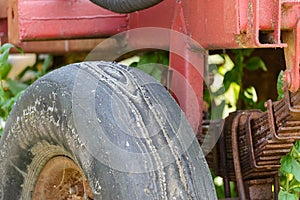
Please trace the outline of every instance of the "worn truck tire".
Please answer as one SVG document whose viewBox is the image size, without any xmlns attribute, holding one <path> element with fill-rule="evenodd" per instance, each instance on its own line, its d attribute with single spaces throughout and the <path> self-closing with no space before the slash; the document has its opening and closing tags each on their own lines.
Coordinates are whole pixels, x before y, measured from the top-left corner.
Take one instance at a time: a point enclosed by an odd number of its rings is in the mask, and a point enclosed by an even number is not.
<svg viewBox="0 0 300 200">
<path fill-rule="evenodd" d="M 155 5 L 159 3 L 164 0 L 89 0 L 92 2 L 102 7 L 117 13 L 128 13 L 144 9 L 148 8 Z"/>
<path fill-rule="evenodd" d="M 207 164 L 191 128 L 179 107 L 166 90 L 151 77 L 136 69 L 114 63 L 102 62 L 85 62 L 66 66 L 50 73 L 37 81 L 26 90 L 15 105 L 6 124 L 0 145 L 0 199 L 21 199 L 25 200 L 34 199 L 119 199 L 123 200 L 142 199 L 216 199 L 214 187 Z"/>
</svg>

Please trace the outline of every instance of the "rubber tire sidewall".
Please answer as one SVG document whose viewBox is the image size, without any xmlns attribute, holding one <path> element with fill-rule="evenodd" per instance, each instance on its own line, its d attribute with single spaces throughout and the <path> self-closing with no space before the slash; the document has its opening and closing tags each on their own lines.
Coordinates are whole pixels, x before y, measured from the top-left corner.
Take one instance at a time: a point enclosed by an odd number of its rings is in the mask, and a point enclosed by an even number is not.
<svg viewBox="0 0 300 200">
<path fill-rule="evenodd" d="M 184 154 L 180 156 L 183 172 L 186 177 L 185 190 L 180 176 L 176 167 L 178 163 L 173 163 L 163 168 L 161 173 L 166 177 L 164 181 L 159 180 L 159 170 L 142 173 L 130 173 L 117 170 L 96 158 L 89 148 L 87 143 L 93 143 L 93 138 L 89 141 L 81 141 L 82 133 L 77 131 L 74 121 L 72 98 L 78 70 L 96 70 L 106 66 L 124 71 L 137 78 L 138 82 L 142 85 L 144 81 L 154 81 L 152 78 L 135 69 L 131 69 L 124 66 L 102 62 L 82 63 L 70 65 L 55 71 L 40 79 L 25 91 L 13 109 L 9 118 L 1 141 L 0 158 L 0 199 L 24 199 L 29 197 L 34 189 L 34 184 L 44 164 L 54 156 L 66 156 L 72 159 L 83 171 L 88 180 L 93 193 L 96 199 L 159 199 L 163 195 L 169 198 L 177 197 L 197 199 L 216 199 L 214 187 L 207 164 L 198 143 L 195 139 Z M 152 98 L 170 109 L 167 117 L 169 122 L 176 124 L 177 117 L 184 115 L 165 89 L 157 84 L 157 88 L 147 88 L 155 90 L 157 96 Z M 185 118 L 180 131 L 193 132 Z M 38 157 L 43 158 L 39 167 L 36 161 Z M 103 126 L 104 127 L 112 127 L 109 120 Z M 104 154 L 105 150 L 99 145 L 98 151 Z M 116 142 L 123 148 L 127 145 L 120 142 Z M 109 105 L 101 104 L 102 108 L 109 108 Z M 91 73 L 95 79 L 99 77 Z M 107 109 L 106 114 L 111 113 Z M 51 153 L 47 154 L 49 148 Z"/>
</svg>

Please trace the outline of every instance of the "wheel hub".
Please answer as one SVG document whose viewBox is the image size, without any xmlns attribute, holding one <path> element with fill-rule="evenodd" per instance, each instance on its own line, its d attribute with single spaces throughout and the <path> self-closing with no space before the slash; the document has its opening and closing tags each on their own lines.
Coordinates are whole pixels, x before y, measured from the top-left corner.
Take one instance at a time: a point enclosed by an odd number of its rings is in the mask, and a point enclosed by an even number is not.
<svg viewBox="0 0 300 200">
<path fill-rule="evenodd" d="M 36 183 L 33 195 L 33 200 L 46 199 L 77 200 L 90 199 L 94 199 L 91 190 L 87 181 L 82 171 L 70 158 L 62 156 L 58 156 L 51 159 L 47 163 L 41 172 Z"/>
</svg>

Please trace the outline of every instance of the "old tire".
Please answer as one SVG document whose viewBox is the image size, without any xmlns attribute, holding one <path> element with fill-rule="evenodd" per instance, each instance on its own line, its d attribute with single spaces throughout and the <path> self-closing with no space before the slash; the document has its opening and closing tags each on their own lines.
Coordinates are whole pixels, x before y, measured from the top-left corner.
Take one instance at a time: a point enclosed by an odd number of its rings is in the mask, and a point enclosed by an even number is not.
<svg viewBox="0 0 300 200">
<path fill-rule="evenodd" d="M 128 13 L 144 9 L 148 8 L 163 1 L 163 0 L 120 0 L 92 0 L 90 1 L 102 7 L 115 12 L 120 13 Z"/>
<path fill-rule="evenodd" d="M 5 130 L 1 139 L 0 154 L 0 199 L 69 199 L 122 199 L 216 199 L 214 188 L 206 161 L 190 127 L 182 112 L 175 102 L 165 89 L 153 79 L 138 70 L 114 63 L 102 62 L 86 62 L 71 65 L 61 68 L 41 78 L 26 90 L 14 107 L 6 124 Z"/>
</svg>

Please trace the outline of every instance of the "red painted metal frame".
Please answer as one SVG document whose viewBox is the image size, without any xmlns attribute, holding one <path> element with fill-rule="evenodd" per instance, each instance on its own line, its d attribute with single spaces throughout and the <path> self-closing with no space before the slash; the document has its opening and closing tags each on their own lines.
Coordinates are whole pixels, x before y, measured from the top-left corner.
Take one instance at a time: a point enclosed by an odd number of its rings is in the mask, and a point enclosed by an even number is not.
<svg viewBox="0 0 300 200">
<path fill-rule="evenodd" d="M 186 0 L 184 1 L 168 1 L 170 4 L 175 3 L 174 17 L 171 23 L 173 28 L 180 27 L 178 30 L 191 37 L 201 44 L 205 49 L 254 48 L 285 48 L 286 65 L 287 69 L 285 73 L 284 79 L 289 90 L 293 92 L 297 91 L 300 86 L 299 63 L 299 48 L 300 26 L 298 22 L 300 18 L 300 2 L 296 0 L 276 0 L 272 1 L 266 0 L 230 0 L 226 1 L 212 0 L 208 1 L 204 0 Z M 171 66 L 177 66 L 181 59 L 172 59 L 172 57 L 177 57 L 171 54 Z M 187 48 L 187 57 L 191 47 L 187 44 L 182 44 L 182 48 Z M 181 63 L 184 69 L 180 71 L 188 70 L 188 64 Z M 198 81 L 185 77 L 192 83 Z M 171 48 L 173 43 L 179 42 L 171 40 Z M 177 20 L 176 16 L 180 16 L 181 20 Z M 186 75 L 191 73 L 185 72 L 181 72 Z M 145 20 L 139 19 L 138 23 Z M 284 44 L 281 41 L 281 36 L 283 39 Z M 129 21 L 133 19 L 130 16 Z M 148 22 L 147 18 L 143 18 Z"/>
<path fill-rule="evenodd" d="M 179 81 L 182 80 L 173 75 L 173 78 L 171 84 L 171 91 L 175 94 L 180 106 L 185 113 L 191 125 L 196 132 L 201 132 L 202 117 L 203 85 L 203 80 L 204 70 L 206 63 L 207 58 L 207 54 L 201 46 L 196 47 L 192 44 L 188 38 L 176 37 L 176 34 L 171 34 L 170 53 L 170 69 L 180 74 L 184 77 L 184 81 Z M 186 24 L 184 16 L 184 9 L 181 2 L 176 4 L 174 17 L 172 25 L 172 30 L 180 32 L 186 35 L 189 35 Z M 182 53 L 179 55 L 175 53 L 175 49 L 181 49 Z M 194 95 L 196 95 L 196 102 L 192 100 Z M 195 114 L 195 110 L 199 115 Z M 196 130 L 198 129 L 200 125 L 200 129 Z"/>
<path fill-rule="evenodd" d="M 80 38 L 106 36 L 112 35 L 127 29 L 127 16 L 110 12 L 95 5 L 88 1 L 80 0 L 70 0 L 66 1 L 56 0 L 11 0 L 8 4 L 8 18 L 10 34 L 9 35 L 9 40 L 15 43 L 19 41 L 43 40 L 52 39 Z"/>
<path fill-rule="evenodd" d="M 8 0 L 8 16 L 10 37 L 10 41 L 17 42 L 36 40 L 103 37 L 112 35 L 124 30 L 142 27 L 158 27 L 171 28 L 174 22 L 175 8 L 179 3 L 183 10 L 182 16 L 187 30 L 187 34 L 200 43 L 206 49 L 239 48 L 249 48 L 284 47 L 287 45 L 280 42 L 280 36 L 281 30 L 293 30 L 299 17 L 299 2 L 295 0 L 229 0 L 225 1 L 213 0 L 186 0 L 182 1 L 170 0 L 165 0 L 152 8 L 142 11 L 133 13 L 129 15 L 121 15 L 110 12 L 96 6 L 87 0 L 71 0 L 67 1 L 55 0 Z M 270 32 L 269 37 L 270 42 L 264 43 L 259 42 L 259 32 Z"/>
<path fill-rule="evenodd" d="M 296 0 L 228 0 L 224 1 L 216 0 L 166 0 L 150 9 L 126 15 L 115 14 L 98 7 L 86 0 L 8 0 L 8 6 L 7 18 L 8 22 L 8 34 L 6 28 L 5 14 L 0 13 L 0 34 L 8 36 L 11 43 L 30 46 L 30 41 L 39 41 L 60 40 L 82 38 L 103 38 L 126 30 L 143 27 L 160 27 L 173 29 L 183 33 L 197 41 L 205 49 L 256 48 L 285 48 L 285 53 L 287 68 L 284 77 L 288 87 L 292 91 L 298 90 L 300 86 L 299 64 L 300 10 L 300 2 Z M 198 60 L 199 66 L 193 67 L 185 60 L 171 53 L 171 68 L 181 73 L 191 85 L 197 95 L 199 106 L 199 112 L 202 112 L 201 104 L 202 98 L 203 78 L 194 74 L 195 69 L 202 73 L 205 66 L 206 58 L 202 56 L 203 52 L 196 49 L 185 41 L 177 41 L 171 35 L 171 40 L 162 42 L 161 46 L 171 48 L 180 47 L 185 50 L 185 57 L 193 57 Z M 150 42 L 142 39 L 138 40 L 130 35 L 126 38 L 128 45 L 133 45 Z M 187 113 L 190 107 L 187 93 L 181 92 L 183 101 L 182 107 Z M 186 91 L 174 79 L 172 83 L 179 91 Z M 2 3 L 2 9 L 7 0 L 0 0 L 0 6 Z M 58 41 L 51 41 L 46 45 L 53 44 Z M 36 44 L 36 49 L 31 48 L 32 51 L 39 50 Z M 198 121 L 191 118 L 191 122 Z M 82 44 L 80 48 L 85 48 Z M 55 51 L 55 45 L 52 50 Z"/>
<path fill-rule="evenodd" d="M 300 87 L 299 61 L 300 48 L 299 44 L 300 38 L 300 2 L 295 0 L 284 0 L 283 3 L 284 12 L 282 12 L 282 19 L 283 29 L 285 29 L 288 31 L 283 32 L 282 37 L 284 41 L 289 45 L 285 50 L 285 54 L 286 66 L 287 70 L 285 71 L 284 78 L 287 84 L 288 89 L 293 92 L 297 91 Z"/>
<path fill-rule="evenodd" d="M 3 39 L 3 44 L 7 39 L 7 31 L 8 33 L 7 24 L 7 20 L 2 18 L 2 20 L 0 17 L 0 43 L 1 45 Z"/>
<path fill-rule="evenodd" d="M 299 61 L 300 57 L 300 0 L 294 0 L 166 0 L 150 9 L 126 15 L 115 14 L 98 7 L 86 0 L 8 0 L 7 22 L 5 13 L 0 13 L 0 38 L 9 37 L 9 41 L 22 46 L 30 46 L 32 41 L 41 41 L 48 45 L 61 43 L 51 48 L 55 51 L 66 51 L 64 43 L 72 44 L 71 51 L 77 48 L 87 50 L 84 44 L 88 40 L 68 40 L 66 39 L 93 38 L 104 38 L 126 30 L 144 27 L 158 27 L 170 29 L 181 33 L 198 42 L 201 46 L 194 45 L 176 34 L 171 34 L 169 38 L 156 45 L 159 48 L 170 48 L 170 70 L 178 72 L 171 81 L 171 89 L 192 126 L 196 131 L 202 120 L 203 78 L 204 70 L 207 64 L 207 50 L 214 49 L 249 48 L 285 48 L 286 68 L 284 79 L 289 90 L 295 93 L 300 87 Z M 149 35 L 144 38 L 138 38 L 133 34 L 128 34 L 125 38 L 128 46 L 146 46 L 154 40 L 149 39 Z M 240 174 L 238 155 L 234 157 L 236 175 Z M 239 188 L 244 188 L 241 177 L 237 176 Z M 36 42 L 32 50 L 42 51 Z M 89 39 L 90 44 L 89 48 L 93 46 L 95 39 Z M 0 8 L 5 4 L 7 0 L 0 0 Z M 193 94 L 196 94 L 196 102 L 191 100 Z M 184 81 L 180 82 L 179 74 L 184 77 Z M 243 198 L 244 191 L 240 190 L 240 198 Z M 181 49 L 181 55 L 174 53 Z M 200 115 L 195 116 L 195 109 Z M 232 142 L 237 142 L 234 137 Z M 235 149 L 239 145 L 235 143 Z M 234 154 L 238 152 L 233 149 Z"/>
</svg>

